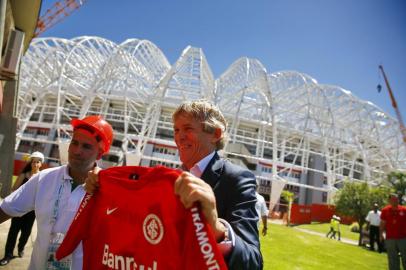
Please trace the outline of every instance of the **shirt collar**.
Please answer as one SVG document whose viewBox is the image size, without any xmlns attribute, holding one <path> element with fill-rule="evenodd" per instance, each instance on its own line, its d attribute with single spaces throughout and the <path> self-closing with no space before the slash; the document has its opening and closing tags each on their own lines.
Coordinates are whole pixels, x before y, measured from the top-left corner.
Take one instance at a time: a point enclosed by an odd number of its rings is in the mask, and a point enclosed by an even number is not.
<svg viewBox="0 0 406 270">
<path fill-rule="evenodd" d="M 210 161 L 214 156 L 215 154 L 215 150 L 195 164 L 190 170 L 191 173 L 198 177 L 202 176 L 201 175 L 204 171 L 208 165 Z M 200 175 L 197 175 L 193 172 L 198 171 L 200 172 Z M 198 168 L 198 170 L 195 169 Z"/>
<path fill-rule="evenodd" d="M 62 165 L 66 167 L 65 168 L 63 171 L 63 180 L 73 180 L 73 179 L 69 174 L 69 166 L 65 165 Z"/>
</svg>

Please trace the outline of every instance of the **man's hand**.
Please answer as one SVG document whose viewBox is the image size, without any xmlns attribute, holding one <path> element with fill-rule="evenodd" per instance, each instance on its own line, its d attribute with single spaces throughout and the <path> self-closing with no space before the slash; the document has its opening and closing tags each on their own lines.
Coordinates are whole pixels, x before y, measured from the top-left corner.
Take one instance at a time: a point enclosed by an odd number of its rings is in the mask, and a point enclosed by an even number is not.
<svg viewBox="0 0 406 270">
<path fill-rule="evenodd" d="M 266 236 L 267 232 L 267 227 L 264 226 L 262 229 L 262 235 L 265 236 Z"/>
<path fill-rule="evenodd" d="M 213 231 L 218 242 L 223 240 L 225 232 L 227 231 L 226 227 L 218 220 L 218 215 L 216 207 L 216 201 L 214 193 L 211 187 L 205 182 L 202 179 L 198 178 L 187 172 L 183 172 L 178 178 L 175 183 L 175 194 L 179 196 L 181 201 L 186 208 L 192 207 L 195 202 L 199 202 L 201 206 L 202 211 L 204 215 L 211 227 Z"/>
<path fill-rule="evenodd" d="M 382 243 L 384 243 L 384 232 L 386 228 L 386 223 L 385 221 L 381 219 L 380 224 L 380 231 L 379 229 L 380 241 Z"/>
<path fill-rule="evenodd" d="M 92 168 L 94 169 L 90 171 L 89 170 L 87 178 L 85 179 L 85 183 L 84 188 L 87 193 L 92 194 L 96 191 L 99 186 L 98 179 L 98 173 L 100 172 L 101 168 L 96 166 L 96 167 Z"/>
</svg>

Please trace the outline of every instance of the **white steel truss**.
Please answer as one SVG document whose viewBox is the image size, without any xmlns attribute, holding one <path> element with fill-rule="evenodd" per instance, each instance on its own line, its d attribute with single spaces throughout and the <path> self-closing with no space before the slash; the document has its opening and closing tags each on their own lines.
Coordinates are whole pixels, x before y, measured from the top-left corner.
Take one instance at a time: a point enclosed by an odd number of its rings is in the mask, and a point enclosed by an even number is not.
<svg viewBox="0 0 406 270">
<path fill-rule="evenodd" d="M 346 180 L 367 181 L 372 184 L 379 184 L 388 172 L 395 169 L 406 169 L 406 147 L 402 140 L 397 121 L 372 103 L 358 99 L 349 91 L 336 86 L 320 84 L 308 75 L 294 71 L 268 73 L 258 59 L 241 58 L 234 62 L 219 78 L 215 79 L 202 49 L 188 46 L 172 66 L 157 46 L 147 40 L 129 39 L 120 44 L 98 37 L 80 37 L 70 40 L 55 38 L 39 38 L 33 41 L 23 60 L 21 68 L 18 114 L 19 119 L 16 150 L 21 153 L 29 152 L 28 146 L 41 146 L 50 161 L 58 163 L 57 142 L 69 138 L 71 132 L 69 123 L 70 119 L 92 114 L 101 114 L 114 126 L 115 140 L 110 154 L 116 157 L 110 164 L 123 164 L 127 153 L 135 153 L 139 160 L 155 160 L 179 165 L 178 156 L 153 156 L 147 145 L 166 145 L 173 148 L 171 114 L 181 101 L 205 98 L 215 102 L 229 120 L 229 141 L 224 153 L 230 158 L 256 171 L 259 179 L 288 181 L 292 185 L 330 191 Z M 293 174 L 298 172 L 302 175 L 313 173 L 322 181 L 317 183 L 292 178 Z M 260 174 L 258 166 L 270 167 L 270 174 Z"/>
</svg>

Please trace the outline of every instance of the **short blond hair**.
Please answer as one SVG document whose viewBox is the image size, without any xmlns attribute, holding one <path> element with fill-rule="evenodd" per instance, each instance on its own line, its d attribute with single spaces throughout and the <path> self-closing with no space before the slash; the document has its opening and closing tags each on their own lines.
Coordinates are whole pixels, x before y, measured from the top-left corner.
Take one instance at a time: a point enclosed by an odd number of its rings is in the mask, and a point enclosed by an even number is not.
<svg viewBox="0 0 406 270">
<path fill-rule="evenodd" d="M 173 123 L 177 117 L 183 114 L 185 114 L 201 122 L 203 126 L 203 131 L 209 133 L 214 133 L 216 129 L 220 129 L 222 132 L 220 140 L 216 142 L 216 150 L 220 150 L 224 148 L 227 137 L 226 132 L 227 127 L 227 123 L 223 115 L 219 109 L 213 104 L 206 100 L 202 99 L 203 100 L 189 101 L 185 102 L 179 106 L 173 114 L 172 117 Z"/>
</svg>

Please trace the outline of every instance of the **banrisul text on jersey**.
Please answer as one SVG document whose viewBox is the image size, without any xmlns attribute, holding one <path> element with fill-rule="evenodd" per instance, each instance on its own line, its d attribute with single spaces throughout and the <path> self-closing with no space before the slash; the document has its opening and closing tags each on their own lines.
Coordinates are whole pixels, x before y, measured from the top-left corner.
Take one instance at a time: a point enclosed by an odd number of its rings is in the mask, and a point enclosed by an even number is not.
<svg viewBox="0 0 406 270">
<path fill-rule="evenodd" d="M 104 250 L 102 260 L 102 264 L 106 266 L 111 269 L 130 270 L 156 270 L 158 269 L 156 261 L 152 261 L 151 266 L 142 265 L 137 263 L 133 257 L 128 257 L 120 255 L 117 255 L 113 253 L 109 252 L 109 246 L 105 243 Z"/>
</svg>

